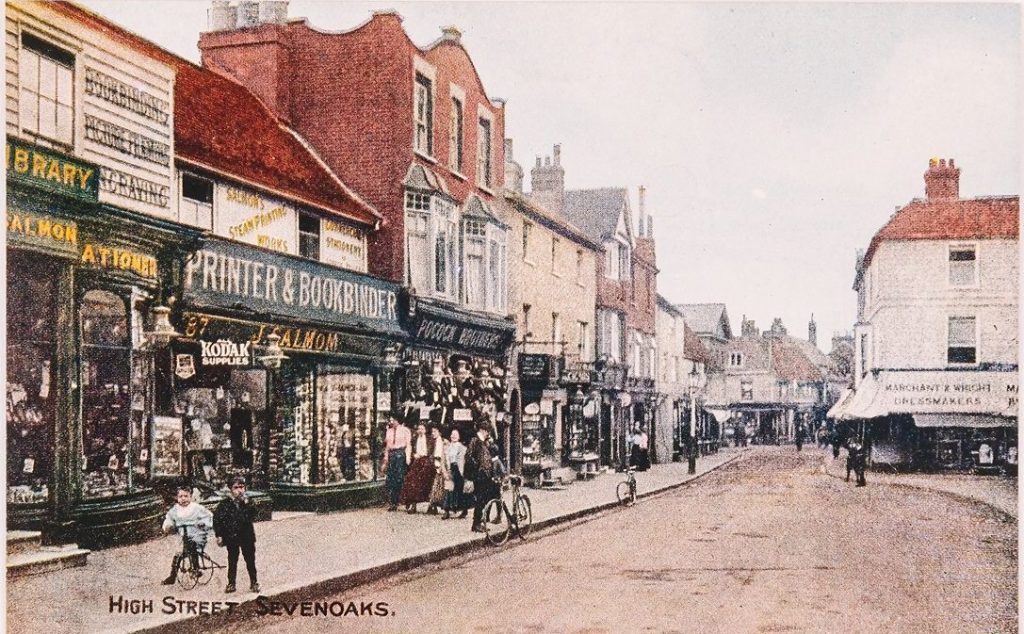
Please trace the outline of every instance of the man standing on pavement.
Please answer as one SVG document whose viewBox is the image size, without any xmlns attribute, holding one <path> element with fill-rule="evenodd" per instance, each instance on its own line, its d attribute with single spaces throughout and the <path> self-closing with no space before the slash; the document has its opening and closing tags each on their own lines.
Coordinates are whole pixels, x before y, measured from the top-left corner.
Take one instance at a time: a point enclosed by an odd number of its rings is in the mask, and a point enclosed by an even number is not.
<svg viewBox="0 0 1024 634">
<path fill-rule="evenodd" d="M 236 477 L 231 482 L 231 498 L 223 500 L 216 507 L 213 517 L 214 530 L 218 546 L 226 546 L 228 551 L 228 582 L 224 592 L 229 593 L 235 592 L 238 559 L 240 551 L 245 562 L 252 592 L 259 592 L 255 559 L 255 535 L 253 523 L 256 515 L 256 510 L 246 494 L 246 486 L 244 478 Z"/>
<path fill-rule="evenodd" d="M 396 510 L 406 473 L 407 467 L 411 460 L 411 431 L 394 415 L 389 418 L 387 431 L 385 437 L 385 450 L 382 469 L 386 474 L 385 485 L 389 495 L 389 511 Z"/>
<path fill-rule="evenodd" d="M 491 427 L 489 421 L 481 420 L 477 426 L 477 433 L 471 441 L 467 450 L 465 466 L 468 478 L 474 482 L 474 495 L 475 501 L 472 528 L 473 532 L 484 532 L 482 514 L 484 506 L 497 495 L 497 489 L 493 480 L 494 470 L 494 465 L 488 446 L 488 441 Z"/>
</svg>

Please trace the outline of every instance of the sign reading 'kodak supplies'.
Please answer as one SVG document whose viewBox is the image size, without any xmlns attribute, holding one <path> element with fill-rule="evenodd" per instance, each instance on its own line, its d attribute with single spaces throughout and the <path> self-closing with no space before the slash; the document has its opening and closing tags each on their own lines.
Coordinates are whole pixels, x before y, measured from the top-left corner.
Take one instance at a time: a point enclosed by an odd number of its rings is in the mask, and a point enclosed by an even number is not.
<svg viewBox="0 0 1024 634">
<path fill-rule="evenodd" d="M 5 152 L 7 176 L 52 191 L 79 198 L 94 201 L 98 199 L 98 170 L 95 166 L 53 151 L 22 142 L 12 138 L 8 138 Z"/>
</svg>

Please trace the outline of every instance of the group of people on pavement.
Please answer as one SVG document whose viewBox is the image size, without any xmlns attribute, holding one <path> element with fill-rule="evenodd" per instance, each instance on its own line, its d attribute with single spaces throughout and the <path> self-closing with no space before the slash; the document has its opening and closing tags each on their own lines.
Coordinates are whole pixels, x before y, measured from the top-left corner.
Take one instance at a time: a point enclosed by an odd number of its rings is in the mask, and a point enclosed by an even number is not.
<svg viewBox="0 0 1024 634">
<path fill-rule="evenodd" d="M 255 534 L 254 525 L 256 510 L 246 493 L 245 478 L 237 477 L 230 482 L 230 497 L 221 500 L 213 512 L 194 499 L 191 487 L 184 483 L 178 486 L 176 493 L 176 502 L 167 512 L 162 527 L 164 532 L 179 531 L 183 534 L 183 551 L 174 556 L 169 576 L 161 582 L 165 585 L 174 584 L 178 574 L 187 574 L 178 570 L 181 559 L 187 555 L 191 564 L 191 570 L 186 573 L 198 577 L 205 574 L 200 565 L 200 555 L 206 548 L 210 528 L 214 532 L 217 545 L 227 548 L 228 562 L 226 593 L 236 592 L 236 579 L 239 554 L 243 557 L 249 578 L 251 592 L 260 592 L 255 561 Z"/>
<path fill-rule="evenodd" d="M 418 504 L 427 504 L 426 514 L 436 515 L 443 511 L 442 520 L 466 518 L 471 502 L 474 508 L 472 531 L 483 532 L 482 511 L 485 504 L 499 494 L 500 490 L 495 478 L 506 475 L 497 447 L 491 439 L 492 425 L 485 417 L 477 422 L 476 431 L 466 447 L 458 429 L 452 429 L 448 439 L 443 438 L 440 427 L 418 423 L 414 434 L 398 417 L 391 417 L 385 435 L 385 450 L 382 467 L 389 504 L 388 511 L 396 511 L 401 506 L 410 514 L 417 514 Z"/>
</svg>

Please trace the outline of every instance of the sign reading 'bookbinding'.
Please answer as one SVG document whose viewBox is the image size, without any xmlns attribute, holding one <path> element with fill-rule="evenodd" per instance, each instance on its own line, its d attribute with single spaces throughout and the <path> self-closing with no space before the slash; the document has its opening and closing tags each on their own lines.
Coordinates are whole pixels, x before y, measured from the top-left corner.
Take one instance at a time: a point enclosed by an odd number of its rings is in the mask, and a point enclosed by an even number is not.
<svg viewBox="0 0 1024 634">
<path fill-rule="evenodd" d="M 310 320 L 379 329 L 399 330 L 398 317 L 398 286 L 391 283 L 356 273 L 328 267 L 312 262 L 217 241 L 210 241 L 188 261 L 185 280 L 185 299 L 193 304 L 232 307 L 239 304 L 250 310 L 299 319 L 305 321 Z"/>
</svg>

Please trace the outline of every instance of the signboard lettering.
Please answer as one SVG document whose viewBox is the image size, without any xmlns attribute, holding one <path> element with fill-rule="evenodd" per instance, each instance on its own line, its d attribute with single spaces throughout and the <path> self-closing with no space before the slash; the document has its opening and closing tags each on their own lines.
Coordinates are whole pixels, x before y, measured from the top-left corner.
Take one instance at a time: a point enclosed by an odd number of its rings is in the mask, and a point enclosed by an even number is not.
<svg viewBox="0 0 1024 634">
<path fill-rule="evenodd" d="M 444 314 L 434 314 L 428 305 L 420 303 L 416 316 L 416 320 L 412 326 L 412 333 L 422 342 L 456 350 L 492 355 L 504 354 L 506 348 L 510 345 L 514 330 L 511 324 L 496 322 L 493 327 L 462 320 L 457 317 Z"/>
<path fill-rule="evenodd" d="M 1017 407 L 1017 374 L 1010 372 L 995 372 L 980 371 L 974 372 L 882 372 L 877 404 L 885 411 L 915 413 L 956 413 L 1015 414 Z"/>
<path fill-rule="evenodd" d="M 85 135 L 86 139 L 117 150 L 127 155 L 154 163 L 159 165 L 168 166 L 170 162 L 168 145 L 141 135 L 125 128 L 90 115 L 85 115 Z"/>
<path fill-rule="evenodd" d="M 201 363 L 205 366 L 227 365 L 232 366 L 249 366 L 251 359 L 251 343 L 247 342 L 239 344 L 225 339 L 220 339 L 214 342 L 201 341 Z"/>
<path fill-rule="evenodd" d="M 168 208 L 170 187 L 107 167 L 100 167 L 99 189 L 122 197 L 128 198 L 151 205 L 161 207 Z"/>
<path fill-rule="evenodd" d="M 87 67 L 85 71 L 85 90 L 86 94 L 95 96 L 105 101 L 163 125 L 168 125 L 170 116 L 168 102 L 139 89 L 130 86 L 93 68 Z"/>
<path fill-rule="evenodd" d="M 311 319 L 354 325 L 361 321 L 366 328 L 382 326 L 398 331 L 398 285 L 367 276 L 281 255 L 266 253 L 227 243 L 212 242 L 191 258 L 187 266 L 185 280 L 185 298 L 197 303 L 230 306 L 242 301 L 248 308 L 305 320 Z"/>
<path fill-rule="evenodd" d="M 7 218 L 7 232 L 9 238 L 21 237 L 30 240 L 34 239 L 39 242 L 52 242 L 58 245 L 77 245 L 78 226 L 72 221 L 60 220 L 44 216 L 8 211 Z"/>
<path fill-rule="evenodd" d="M 97 169 L 93 166 L 52 151 L 9 139 L 6 145 L 6 169 L 9 176 L 14 176 L 54 191 L 96 201 L 98 194 Z"/>
<path fill-rule="evenodd" d="M 257 192 L 230 186 L 218 186 L 216 190 L 217 206 L 219 210 L 215 232 L 219 235 L 252 245 L 284 253 L 297 254 L 298 223 L 297 211 L 282 201 L 265 197 Z"/>
<path fill-rule="evenodd" d="M 81 263 L 111 269 L 130 271 L 142 277 L 149 278 L 157 278 L 157 260 L 152 256 L 128 249 L 97 245 L 90 243 L 85 243 L 82 248 Z"/>
</svg>

